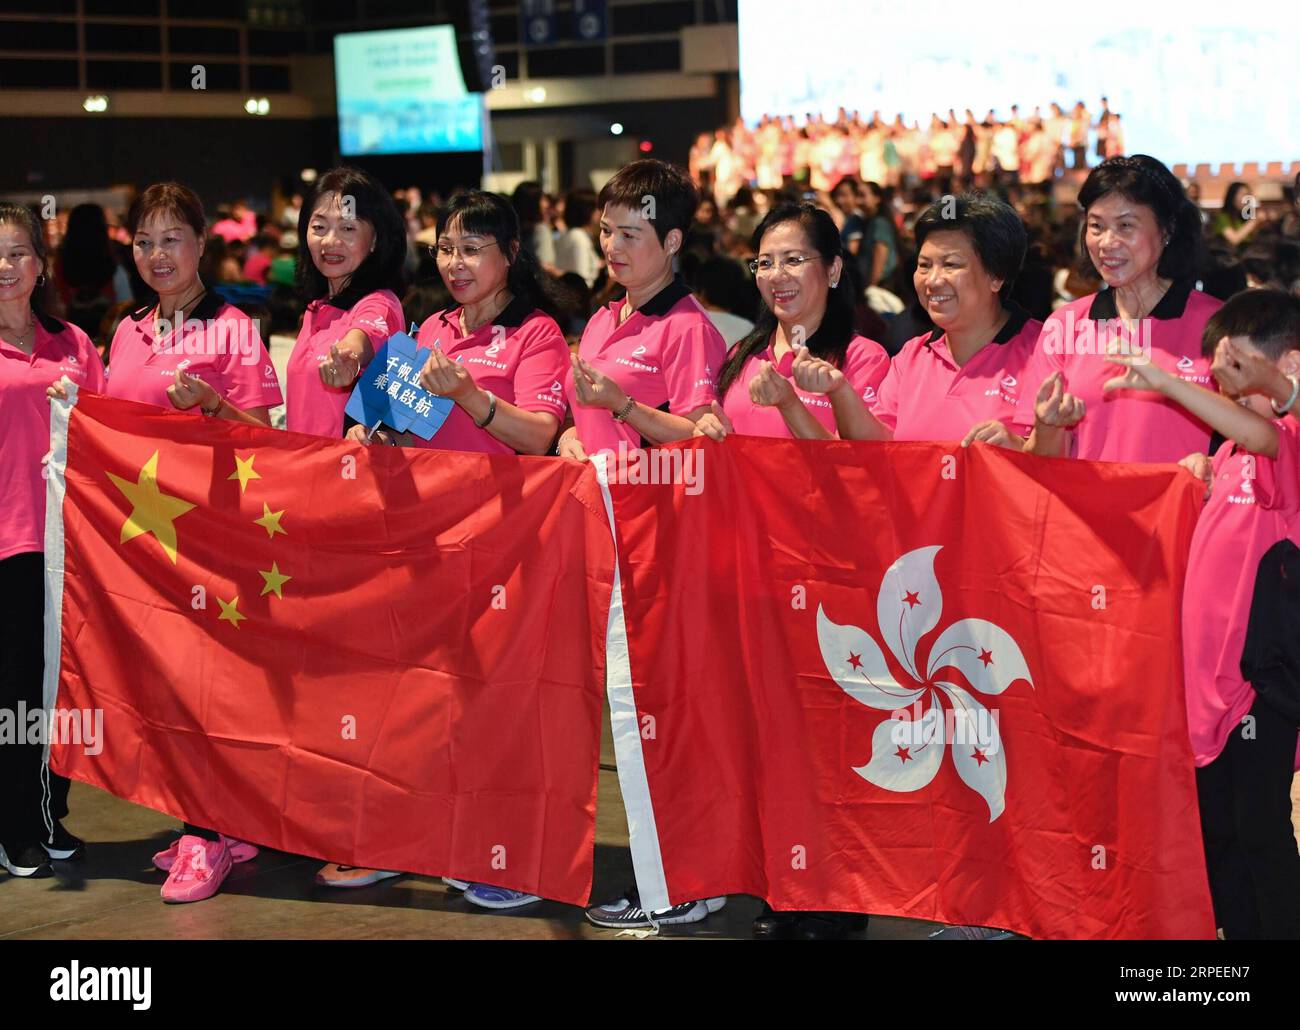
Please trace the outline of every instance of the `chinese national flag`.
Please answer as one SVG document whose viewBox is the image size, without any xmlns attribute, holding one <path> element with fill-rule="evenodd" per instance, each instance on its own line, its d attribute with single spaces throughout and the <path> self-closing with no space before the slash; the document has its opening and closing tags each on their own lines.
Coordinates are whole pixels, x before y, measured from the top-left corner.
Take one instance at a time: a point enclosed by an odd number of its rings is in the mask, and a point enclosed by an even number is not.
<svg viewBox="0 0 1300 1030">
<path fill-rule="evenodd" d="M 591 883 L 603 658 L 590 632 L 588 555 L 598 569 L 612 566 L 610 528 L 570 493 L 587 471 L 570 462 L 357 445 L 189 416 L 83 394 L 73 408 L 55 404 L 48 537 L 47 699 L 56 683 L 60 708 L 103 709 L 103 753 L 64 744 L 51 751 L 54 769 L 132 801 L 251 842 L 351 865 L 457 876 L 573 903 L 587 902 Z"/>
<path fill-rule="evenodd" d="M 699 440 L 659 452 L 657 464 L 611 464 L 605 489 L 615 517 L 619 575 L 607 629 L 611 707 L 634 861 L 645 907 L 732 893 L 760 895 L 778 909 L 854 911 L 1004 928 L 1045 938 L 1211 937 L 1214 933 L 1183 698 L 1179 611 L 1188 551 L 1202 487 L 1179 469 L 1032 458 L 983 445 L 824 443 L 731 437 L 721 445 Z"/>
</svg>

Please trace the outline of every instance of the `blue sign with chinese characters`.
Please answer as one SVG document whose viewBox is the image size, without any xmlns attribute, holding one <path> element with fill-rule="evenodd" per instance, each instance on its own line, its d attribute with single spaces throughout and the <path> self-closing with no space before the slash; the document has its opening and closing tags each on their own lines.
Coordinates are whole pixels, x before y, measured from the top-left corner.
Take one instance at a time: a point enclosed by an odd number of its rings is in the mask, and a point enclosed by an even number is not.
<svg viewBox="0 0 1300 1030">
<path fill-rule="evenodd" d="M 348 416 L 370 429 L 380 423 L 400 432 L 410 432 L 425 440 L 431 439 L 449 415 L 454 402 L 425 390 L 419 383 L 420 372 L 431 354 L 431 349 L 421 347 L 406 333 L 397 333 L 390 337 L 359 378 L 345 409 Z"/>
</svg>

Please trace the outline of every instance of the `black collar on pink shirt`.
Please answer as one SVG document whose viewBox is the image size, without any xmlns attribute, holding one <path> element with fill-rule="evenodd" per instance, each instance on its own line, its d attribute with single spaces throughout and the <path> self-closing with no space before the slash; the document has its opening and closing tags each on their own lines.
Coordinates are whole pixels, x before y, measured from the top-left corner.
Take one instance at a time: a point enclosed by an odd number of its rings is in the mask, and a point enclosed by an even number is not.
<svg viewBox="0 0 1300 1030">
<path fill-rule="evenodd" d="M 220 295 L 210 289 L 204 295 L 197 306 L 185 318 L 203 321 L 214 318 L 226 303 Z M 139 322 L 146 318 L 158 303 L 155 296 L 150 302 L 130 313 L 129 317 L 134 321 Z"/>
<path fill-rule="evenodd" d="M 1184 314 L 1188 298 L 1194 287 L 1194 281 L 1190 278 L 1179 280 L 1174 280 L 1165 294 L 1150 313 L 1149 317 L 1161 320 L 1169 320 L 1181 318 Z M 1118 318 L 1118 314 L 1115 291 L 1108 288 L 1097 292 L 1089 308 L 1088 317 L 1093 320 L 1102 320 Z"/>
<path fill-rule="evenodd" d="M 679 274 L 666 286 L 635 310 L 648 317 L 660 317 L 665 315 L 678 303 L 691 292 Z"/>
<path fill-rule="evenodd" d="M 1007 300 L 1003 305 L 1009 316 L 1007 321 L 990 342 L 1000 345 L 1006 344 L 1016 337 L 1027 322 L 1032 316 L 1028 311 L 1013 301 Z M 925 341 L 925 347 L 929 347 L 943 337 L 944 331 L 940 328 L 936 328 Z"/>
<path fill-rule="evenodd" d="M 509 328 L 516 328 L 523 324 L 532 313 L 534 309 L 524 298 L 515 296 L 493 320 L 491 324 L 503 326 Z M 440 319 L 444 324 L 459 331 L 459 316 L 462 306 L 457 306 L 441 312 Z"/>
</svg>

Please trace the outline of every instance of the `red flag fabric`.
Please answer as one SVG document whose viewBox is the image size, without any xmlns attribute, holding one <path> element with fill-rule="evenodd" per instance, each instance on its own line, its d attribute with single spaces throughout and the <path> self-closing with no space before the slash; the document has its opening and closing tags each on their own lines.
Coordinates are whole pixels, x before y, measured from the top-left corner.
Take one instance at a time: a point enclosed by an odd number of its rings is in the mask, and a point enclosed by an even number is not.
<svg viewBox="0 0 1300 1030">
<path fill-rule="evenodd" d="M 1039 459 L 981 445 L 783 441 L 731 436 L 721 445 L 699 440 L 644 456 L 612 456 L 601 477 L 617 533 L 618 577 L 607 628 L 611 712 L 638 884 L 646 908 L 735 892 L 763 896 L 777 909 L 854 911 L 1004 928 L 1046 938 L 1210 937 L 1214 935 L 1183 696 L 1178 608 L 1201 487 L 1179 469 Z"/>
<path fill-rule="evenodd" d="M 103 709 L 101 752 L 64 743 L 51 749 L 54 769 L 135 802 L 255 843 L 351 865 L 456 876 L 572 903 L 587 902 L 591 884 L 602 677 L 600 642 L 588 628 L 605 617 L 586 570 L 612 565 L 610 528 L 571 494 L 587 471 L 575 463 L 357 445 L 196 417 L 83 393 L 74 406 L 55 403 L 47 528 L 47 701 L 63 709 Z"/>
</svg>

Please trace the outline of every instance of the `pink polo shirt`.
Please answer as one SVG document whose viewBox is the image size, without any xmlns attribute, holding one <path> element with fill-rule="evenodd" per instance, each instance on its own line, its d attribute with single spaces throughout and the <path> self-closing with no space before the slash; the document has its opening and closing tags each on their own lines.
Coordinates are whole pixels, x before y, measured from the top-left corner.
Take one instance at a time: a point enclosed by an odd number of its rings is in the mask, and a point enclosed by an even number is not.
<svg viewBox="0 0 1300 1030">
<path fill-rule="evenodd" d="M 179 367 L 207 382 L 230 403 L 239 408 L 274 407 L 283 401 L 274 367 L 252 319 L 211 292 L 205 296 L 178 332 L 174 329 L 155 341 L 151 304 L 141 308 L 122 320 L 110 346 L 107 395 L 152 404 L 175 411 L 166 391 Z"/>
<path fill-rule="evenodd" d="M 633 312 L 621 326 L 617 320 L 624 302 L 621 298 L 598 310 L 589 321 L 579 346 L 579 356 L 594 368 L 615 380 L 627 395 L 643 405 L 681 415 L 716 401 L 715 377 L 725 357 L 726 348 L 722 336 L 679 277 Z M 563 381 L 580 441 L 589 455 L 602 450 L 617 450 L 620 439 L 630 448 L 641 447 L 640 435 L 625 423 L 616 422 L 609 410 L 578 404 L 574 388 L 571 367 Z"/>
<path fill-rule="evenodd" d="M 894 358 L 880 388 L 872 413 L 894 433 L 894 440 L 961 441 L 974 425 L 995 419 L 1012 429 L 1019 399 L 1026 390 L 1033 392 L 1025 373 L 1043 324 L 1014 306 L 1009 319 L 992 341 L 979 350 L 963 365 L 959 367 L 950 352 L 946 335 L 939 329 L 909 340 Z"/>
<path fill-rule="evenodd" d="M 417 341 L 421 347 L 433 348 L 437 343 L 447 356 L 464 364 L 478 387 L 523 410 L 553 415 L 558 427 L 564 417 L 563 376 L 569 364 L 569 352 L 564 336 L 555 321 L 540 310 L 533 310 L 520 298 L 515 298 L 495 320 L 464 337 L 460 330 L 460 307 L 440 311 L 429 317 L 418 330 Z M 514 451 L 485 429 L 479 429 L 466 411 L 456 404 L 431 440 L 414 439 L 416 447 L 511 455 Z"/>
<path fill-rule="evenodd" d="M 1250 454 L 1229 440 L 1213 455 L 1213 484 L 1210 497 L 1200 515 L 1193 536 L 1183 596 L 1182 633 L 1189 732 L 1196 766 L 1206 766 L 1221 753 L 1229 736 L 1254 704 L 1255 692 L 1242 677 L 1240 667 L 1259 562 L 1267 549 L 1286 537 L 1300 543 L 1300 426 L 1293 417 L 1278 421 L 1279 449 L 1275 459 Z"/>
<path fill-rule="evenodd" d="M 1155 393 L 1132 390 L 1103 394 L 1102 387 L 1107 380 L 1123 374 L 1123 368 L 1106 361 L 1105 352 L 1110 338 L 1133 339 L 1118 320 L 1113 290 L 1106 290 L 1063 306 L 1048 317 L 1027 374 L 1029 384 L 1021 393 L 1016 421 L 1024 435 L 1033 427 L 1036 392 L 1045 378 L 1057 371 L 1063 372 L 1067 391 L 1083 399 L 1087 413 L 1071 434 L 1071 455 L 1082 459 L 1124 462 L 1175 462 L 1189 454 L 1208 451 L 1211 430 L 1179 405 Z M 1201 356 L 1203 327 L 1222 302 L 1194 289 L 1190 279 L 1174 283 L 1139 328 L 1143 336 L 1132 344 L 1149 350 L 1152 360 L 1185 380 L 1216 390 L 1208 359 Z"/>
<path fill-rule="evenodd" d="M 376 352 L 390 336 L 404 329 L 402 308 L 398 299 L 390 290 L 377 290 L 361 298 L 348 310 L 336 307 L 325 299 L 314 300 L 306 307 L 301 328 L 286 368 L 286 429 L 293 431 L 335 438 L 342 437 L 345 409 L 353 387 L 337 388 L 326 385 L 321 378 L 318 367 L 328 359 L 331 345 L 338 343 L 353 329 L 360 329 L 365 334 Z"/>
<path fill-rule="evenodd" d="M 749 396 L 749 382 L 757 374 L 760 361 L 773 361 L 771 343 L 768 347 L 748 359 L 726 393 L 722 406 L 738 434 L 757 436 L 791 438 L 793 434 L 776 407 L 755 405 Z M 880 344 L 859 335 L 853 335 L 847 346 L 843 371 L 852 389 L 870 406 L 876 399 L 877 392 L 890 366 L 889 355 Z M 832 435 L 836 435 L 837 427 L 830 399 L 824 395 L 806 393 L 795 386 L 795 392 L 803 404 Z M 776 365 L 777 371 L 793 383 L 792 370 L 794 354 L 787 351 Z"/>
<path fill-rule="evenodd" d="M 42 474 L 41 458 L 50 451 L 50 402 L 45 389 L 65 375 L 82 389 L 103 392 L 105 381 L 103 365 L 89 337 L 80 329 L 44 314 L 36 316 L 32 355 L 27 354 L 0 340 L 0 458 L 0 560 L 24 552 L 42 552 L 44 547 L 46 481 Z"/>
</svg>

